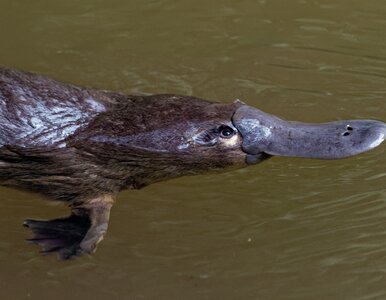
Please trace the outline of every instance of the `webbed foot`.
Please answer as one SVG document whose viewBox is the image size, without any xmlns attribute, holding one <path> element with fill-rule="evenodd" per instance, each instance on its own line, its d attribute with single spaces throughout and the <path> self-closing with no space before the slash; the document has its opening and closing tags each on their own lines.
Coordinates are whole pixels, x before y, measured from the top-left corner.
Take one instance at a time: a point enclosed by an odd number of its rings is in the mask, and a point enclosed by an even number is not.
<svg viewBox="0 0 386 300">
<path fill-rule="evenodd" d="M 33 237 L 26 240 L 41 246 L 41 253 L 49 253 L 56 252 L 59 258 L 63 260 L 70 258 L 70 257 L 80 255 L 82 252 L 80 245 L 91 225 L 90 219 L 86 216 L 78 216 L 73 214 L 67 217 L 45 221 L 41 220 L 25 220 L 23 226 L 30 228 L 33 233 Z"/>
<path fill-rule="evenodd" d="M 91 253 L 95 252 L 97 245 L 103 238 L 107 231 L 110 211 L 112 204 L 112 197 L 101 197 L 79 204 L 75 204 L 71 206 L 72 214 L 67 217 L 44 221 L 45 220 L 25 220 L 23 225 L 31 229 L 33 233 L 33 237 L 27 240 L 41 246 L 41 253 L 57 253 L 59 259 L 64 260 L 86 253 Z"/>
</svg>

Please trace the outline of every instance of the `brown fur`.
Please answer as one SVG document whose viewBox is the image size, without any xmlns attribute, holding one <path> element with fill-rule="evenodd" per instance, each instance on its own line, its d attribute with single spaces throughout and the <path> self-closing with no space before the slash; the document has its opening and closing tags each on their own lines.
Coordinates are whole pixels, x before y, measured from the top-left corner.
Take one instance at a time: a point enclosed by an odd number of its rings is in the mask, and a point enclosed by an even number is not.
<svg viewBox="0 0 386 300">
<path fill-rule="evenodd" d="M 241 103 L 223 104 L 210 102 L 199 98 L 173 95 L 131 96 L 110 92 L 83 88 L 55 81 L 42 76 L 6 69 L 0 69 L 0 184 L 37 192 L 49 198 L 67 202 L 73 213 L 68 217 L 46 221 L 26 220 L 24 225 L 32 230 L 34 236 L 30 241 L 40 244 L 43 252 L 55 252 L 63 259 L 95 251 L 97 243 L 102 239 L 107 229 L 110 210 L 114 196 L 122 189 L 138 189 L 154 182 L 181 176 L 244 166 L 246 155 L 241 148 L 242 139 L 236 129 L 232 140 L 220 136 L 222 126 L 232 126 L 232 116 Z"/>
<path fill-rule="evenodd" d="M 139 188 L 154 182 L 184 175 L 197 174 L 208 171 L 222 170 L 227 167 L 242 166 L 246 156 L 240 149 L 240 144 L 231 148 L 218 145 L 209 147 L 192 145 L 187 149 L 178 148 L 184 143 L 191 143 L 192 134 L 230 123 L 234 111 L 240 104 L 219 104 L 196 98 L 172 95 L 130 96 L 75 87 L 36 75 L 4 69 L 0 71 L 0 108 L 4 108 L 0 114 L 0 146 L 3 139 L 3 145 L 0 149 L 0 184 L 36 191 L 57 200 L 70 201 L 77 201 L 102 194 L 114 194 L 123 189 Z M 43 115 L 59 107 L 63 109 L 50 119 Z M 34 130 L 31 119 L 36 116 L 41 119 L 36 122 L 40 126 L 40 130 Z M 73 126 L 73 134 L 65 134 L 66 127 Z M 92 110 L 92 106 L 104 106 L 103 111 Z M 54 138 L 44 140 L 44 136 L 51 136 L 54 131 Z M 71 114 L 73 110 L 80 111 L 82 115 Z M 62 124 L 61 119 L 67 119 L 66 123 Z"/>
</svg>

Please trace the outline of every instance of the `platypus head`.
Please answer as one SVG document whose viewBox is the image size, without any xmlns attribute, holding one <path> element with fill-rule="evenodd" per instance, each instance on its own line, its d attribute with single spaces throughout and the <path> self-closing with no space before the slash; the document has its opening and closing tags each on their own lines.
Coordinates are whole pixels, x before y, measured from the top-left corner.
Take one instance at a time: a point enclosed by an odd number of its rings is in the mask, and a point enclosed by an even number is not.
<svg viewBox="0 0 386 300">
<path fill-rule="evenodd" d="M 272 156 L 286 156 L 325 159 L 337 159 L 351 156 L 374 148 L 384 141 L 386 133 L 386 126 L 384 122 L 369 120 L 359 120 L 341 121 L 322 124 L 309 124 L 285 121 L 238 101 L 228 104 L 216 103 L 192 97 L 171 95 L 155 95 L 147 97 L 136 98 L 113 111 L 103 113 L 83 132 L 77 133 L 78 147 L 82 147 L 113 166 L 115 175 L 121 171 L 135 182 L 134 186 L 140 187 L 158 181 L 180 176 L 242 167 L 260 162 Z"/>
<path fill-rule="evenodd" d="M 228 167 L 241 167 L 247 164 L 255 164 L 273 156 L 298 157 L 320 159 L 339 159 L 353 156 L 372 149 L 378 146 L 386 139 L 386 124 L 380 121 L 370 120 L 347 120 L 318 124 L 310 124 L 283 120 L 275 116 L 246 105 L 238 100 L 231 104 L 205 103 L 198 102 L 194 97 L 195 103 L 189 111 L 184 111 L 182 118 L 171 115 L 169 119 L 173 122 L 156 143 L 165 150 L 165 145 L 169 145 L 177 152 L 187 154 L 194 163 L 195 167 L 206 169 L 224 169 Z M 169 129 L 174 126 L 174 130 Z"/>
</svg>

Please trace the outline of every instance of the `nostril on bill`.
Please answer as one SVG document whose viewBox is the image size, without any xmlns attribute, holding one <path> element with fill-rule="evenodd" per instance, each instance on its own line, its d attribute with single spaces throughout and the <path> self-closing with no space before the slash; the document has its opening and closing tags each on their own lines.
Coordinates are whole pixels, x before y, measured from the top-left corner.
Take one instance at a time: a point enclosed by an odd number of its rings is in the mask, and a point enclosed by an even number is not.
<svg viewBox="0 0 386 300">
<path fill-rule="evenodd" d="M 344 136 L 349 136 L 353 130 L 353 127 L 349 126 L 351 125 L 346 125 L 346 131 L 343 133 L 341 134 Z"/>
</svg>

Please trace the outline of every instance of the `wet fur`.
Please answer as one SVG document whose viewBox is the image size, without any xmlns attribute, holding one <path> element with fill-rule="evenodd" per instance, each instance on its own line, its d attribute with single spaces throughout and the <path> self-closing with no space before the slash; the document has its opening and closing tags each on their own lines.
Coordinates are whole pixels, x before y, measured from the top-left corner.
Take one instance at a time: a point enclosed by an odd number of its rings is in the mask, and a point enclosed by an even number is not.
<svg viewBox="0 0 386 300">
<path fill-rule="evenodd" d="M 209 128 L 230 120 L 238 104 L 220 104 L 192 97 L 172 95 L 133 96 L 77 87 L 33 74 L 0 68 L 0 184 L 35 191 L 57 200 L 72 202 L 90 198 L 103 194 L 115 194 L 123 189 L 140 188 L 154 182 L 180 176 L 218 170 L 244 164 L 244 156 L 237 147 L 230 149 L 221 149 L 217 146 L 210 148 L 198 148 L 193 146 L 183 149 L 182 145 L 191 143 L 190 131 Z"/>
</svg>

